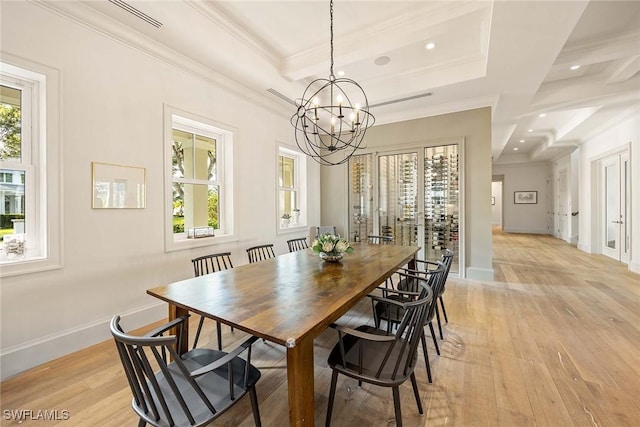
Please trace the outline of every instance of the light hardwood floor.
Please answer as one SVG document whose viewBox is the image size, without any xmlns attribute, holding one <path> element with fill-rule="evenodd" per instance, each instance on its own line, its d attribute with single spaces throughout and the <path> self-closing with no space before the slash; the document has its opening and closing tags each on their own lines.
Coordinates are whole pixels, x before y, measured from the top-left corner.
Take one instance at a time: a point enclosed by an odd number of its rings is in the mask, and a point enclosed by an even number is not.
<svg viewBox="0 0 640 427">
<path fill-rule="evenodd" d="M 406 426 L 640 426 L 640 275 L 629 273 L 626 266 L 602 256 L 588 255 L 563 242 L 547 236 L 529 235 L 509 235 L 494 230 L 494 283 L 450 278 L 445 296 L 449 318 L 440 356 L 436 356 L 433 346 L 429 347 L 434 383 L 428 384 L 422 355 L 416 372 L 426 414 L 419 416 L 409 383 L 401 389 L 403 419 Z M 20 425 L 101 426 L 135 426 L 137 421 L 130 407 L 130 395 L 113 343 L 108 341 L 33 369 L 1 384 L 2 425 L 18 425 L 17 421 L 3 419 L 6 409 L 69 410 L 70 419 L 58 422 L 26 421 Z M 360 388 L 355 381 L 340 376 L 332 421 L 334 426 L 393 426 L 393 404 L 390 390 L 367 385 Z M 257 386 L 263 424 L 267 426 L 286 426 L 288 418 L 284 348 L 259 341 L 254 346 L 253 361 L 264 374 Z M 325 360 L 336 339 L 335 332 L 328 330 L 315 341 L 315 425 L 324 425 L 330 373 Z M 249 400 L 245 400 L 221 417 L 215 425 L 253 426 Z M 370 321 L 370 302 L 364 301 L 341 321 L 357 325 Z M 224 328 L 223 342 L 229 346 L 240 340 L 244 334 Z"/>
</svg>

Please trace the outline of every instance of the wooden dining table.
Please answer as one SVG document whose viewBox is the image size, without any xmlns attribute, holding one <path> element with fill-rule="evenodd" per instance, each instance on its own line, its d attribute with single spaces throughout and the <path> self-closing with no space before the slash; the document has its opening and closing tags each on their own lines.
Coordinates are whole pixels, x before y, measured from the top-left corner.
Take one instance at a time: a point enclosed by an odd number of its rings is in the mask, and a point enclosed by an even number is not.
<svg viewBox="0 0 640 427">
<path fill-rule="evenodd" d="M 169 320 L 191 312 L 206 316 L 251 334 L 286 347 L 289 415 L 290 426 L 314 426 L 314 339 L 376 287 L 390 277 L 396 269 L 412 261 L 419 248 L 414 246 L 378 245 L 355 242 L 353 253 L 346 254 L 340 262 L 333 263 L 323 261 L 309 249 L 281 255 L 274 258 L 149 289 L 146 293 L 169 303 Z M 187 352 L 188 336 L 183 336 L 181 352 Z"/>
</svg>

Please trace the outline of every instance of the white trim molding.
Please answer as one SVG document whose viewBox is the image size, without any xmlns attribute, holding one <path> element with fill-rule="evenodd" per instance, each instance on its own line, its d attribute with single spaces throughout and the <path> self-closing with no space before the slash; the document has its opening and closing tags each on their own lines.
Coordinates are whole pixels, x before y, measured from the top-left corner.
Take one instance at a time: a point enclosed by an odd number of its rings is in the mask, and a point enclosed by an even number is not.
<svg viewBox="0 0 640 427">
<path fill-rule="evenodd" d="M 26 370 L 79 350 L 106 340 L 110 338 L 109 325 L 111 317 L 53 334 L 18 345 L 3 349 L 0 355 L 1 376 L 0 380 L 3 381 Z M 120 315 L 129 330 L 142 327 L 166 318 L 168 313 L 166 303 L 155 303 Z"/>
</svg>

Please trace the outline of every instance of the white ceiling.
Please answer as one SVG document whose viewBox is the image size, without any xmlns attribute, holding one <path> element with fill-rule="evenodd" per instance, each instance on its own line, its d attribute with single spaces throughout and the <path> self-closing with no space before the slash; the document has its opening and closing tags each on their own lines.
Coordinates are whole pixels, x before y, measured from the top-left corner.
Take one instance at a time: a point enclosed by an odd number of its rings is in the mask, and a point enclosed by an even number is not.
<svg viewBox="0 0 640 427">
<path fill-rule="evenodd" d="M 336 0 L 334 8 L 334 72 L 342 70 L 364 88 L 377 125 L 486 106 L 493 107 L 492 154 L 495 162 L 541 161 L 553 159 L 569 152 L 586 139 L 633 114 L 640 114 L 640 1 L 426 1 L 370 1 Z M 46 6 L 207 78 L 226 84 L 233 90 L 250 91 L 292 115 L 296 109 L 276 95 L 293 100 L 301 96 L 307 84 L 316 77 L 329 78 L 329 2 L 312 0 L 284 1 L 227 1 L 193 0 L 149 1 L 130 0 L 126 3 L 163 24 L 158 29 L 107 0 L 48 2 Z M 383 55 L 391 59 L 387 65 L 376 65 L 375 60 Z M 437 44 L 433 51 L 423 48 L 430 40 Z M 569 70 L 571 65 L 580 65 L 579 70 Z"/>
</svg>

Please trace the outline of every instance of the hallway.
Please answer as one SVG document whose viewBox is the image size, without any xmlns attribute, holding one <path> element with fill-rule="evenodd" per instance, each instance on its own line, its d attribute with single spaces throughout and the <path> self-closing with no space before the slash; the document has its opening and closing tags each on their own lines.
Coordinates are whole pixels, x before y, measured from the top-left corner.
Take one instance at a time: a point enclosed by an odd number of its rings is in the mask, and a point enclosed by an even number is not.
<svg viewBox="0 0 640 427">
<path fill-rule="evenodd" d="M 534 420 L 536 425 L 639 425 L 640 415 L 637 393 L 640 389 L 640 276 L 628 271 L 627 266 L 600 255 L 588 255 L 563 241 L 546 235 L 505 234 L 494 230 L 493 262 L 496 282 L 485 285 L 456 283 L 457 298 L 466 298 L 468 311 L 464 319 L 477 319 L 483 326 L 481 334 L 486 334 L 485 357 L 490 355 L 493 377 L 487 371 L 487 381 L 494 383 L 495 403 L 488 399 L 486 405 L 496 405 L 498 414 L 502 405 L 519 413 L 520 425 L 530 424 Z M 472 300 L 477 297 L 483 307 L 472 307 Z M 499 418 L 491 425 L 504 425 Z"/>
<path fill-rule="evenodd" d="M 401 387 L 403 421 L 405 426 L 638 426 L 640 421 L 640 276 L 628 272 L 625 266 L 605 257 L 586 254 L 564 242 L 545 235 L 513 235 L 496 231 L 494 235 L 494 263 L 496 282 L 483 282 L 450 278 L 445 296 L 449 321 L 444 330 L 444 341 L 440 341 L 442 353 L 439 357 L 428 339 L 434 383 L 428 384 L 421 351 L 416 371 L 425 414 L 418 415 L 409 383 Z M 131 397 L 112 340 L 102 343 L 35 368 L 1 384 L 0 409 L 67 410 L 71 418 L 59 422 L 25 421 L 22 426 L 112 426 L 135 425 L 136 419 L 129 405 Z M 332 426 L 385 426 L 393 423 L 393 404 L 390 390 L 366 385 L 360 388 L 355 380 L 341 378 L 338 383 Z M 288 417 L 284 348 L 268 343 L 257 342 L 251 360 L 261 369 L 263 376 L 257 386 L 263 425 L 281 427 Z M 324 425 L 330 374 L 326 364 L 327 356 L 336 339 L 336 332 L 328 329 L 315 342 L 315 425 Z M 214 425 L 253 426 L 249 402 L 246 398 L 220 418 Z M 366 299 L 339 322 L 353 325 L 371 321 L 371 303 Z M 243 333 L 224 327 L 223 343 L 229 346 L 243 338 Z M 18 421 L 3 420 L 2 425 L 17 425 Z"/>
</svg>

